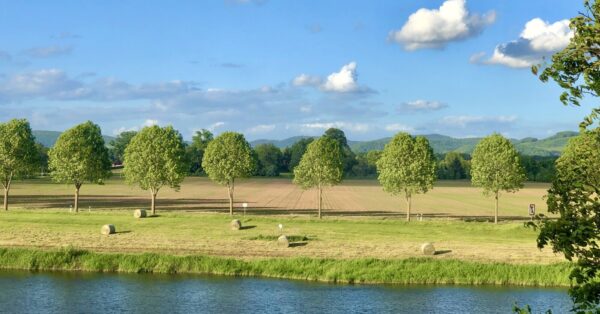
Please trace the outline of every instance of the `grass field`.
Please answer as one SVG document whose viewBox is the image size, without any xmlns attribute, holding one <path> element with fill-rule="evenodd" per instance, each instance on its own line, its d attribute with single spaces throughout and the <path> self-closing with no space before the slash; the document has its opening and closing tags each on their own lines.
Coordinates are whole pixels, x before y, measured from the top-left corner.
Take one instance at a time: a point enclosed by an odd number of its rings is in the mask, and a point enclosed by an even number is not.
<svg viewBox="0 0 600 314">
<path fill-rule="evenodd" d="M 289 178 L 255 178 L 239 181 L 235 189 L 236 207 L 245 202 L 249 204 L 248 214 L 274 215 L 291 214 L 299 215 L 315 213 L 317 197 L 316 192 L 312 190 L 305 191 L 294 185 Z M 343 184 L 326 190 L 324 194 L 324 215 L 362 216 L 362 215 L 391 217 L 396 216 L 404 216 L 405 204 L 403 197 L 390 195 L 384 192 L 376 180 L 346 180 Z M 481 190 L 471 187 L 469 181 L 440 181 L 432 191 L 423 195 L 418 195 L 413 198 L 413 214 L 423 214 L 425 218 L 445 218 L 490 217 L 493 213 L 493 199 L 482 195 Z M 189 177 L 183 182 L 179 193 L 165 187 L 158 195 L 158 210 L 194 212 L 225 212 L 228 205 L 226 188 L 217 185 L 203 177 Z M 113 210 L 141 208 L 149 208 L 149 193 L 127 185 L 116 175 L 104 185 L 82 185 L 80 207 L 85 210 L 90 207 L 94 210 L 103 209 Z M 16 208 L 41 209 L 68 209 L 72 201 L 73 187 L 61 184 L 51 183 L 48 178 L 16 182 L 11 191 L 11 207 Z M 538 212 L 546 212 L 546 206 L 543 197 L 548 188 L 548 184 L 530 183 L 519 192 L 502 194 L 500 200 L 500 219 L 526 219 L 528 214 L 527 208 L 530 203 L 536 203 Z"/>
</svg>

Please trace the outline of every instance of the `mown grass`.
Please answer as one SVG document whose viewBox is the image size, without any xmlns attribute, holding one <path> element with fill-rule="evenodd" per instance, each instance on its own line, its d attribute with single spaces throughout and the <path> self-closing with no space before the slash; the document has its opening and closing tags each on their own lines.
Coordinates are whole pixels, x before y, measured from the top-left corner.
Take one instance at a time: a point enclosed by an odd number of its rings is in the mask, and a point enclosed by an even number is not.
<svg viewBox="0 0 600 314">
<path fill-rule="evenodd" d="M 33 249 L 0 248 L 0 269 L 43 271 L 43 270 L 143 273 L 162 273 L 173 274 L 178 273 L 241 276 L 255 276 L 341 283 L 429 284 L 508 285 L 533 286 L 569 286 L 568 275 L 571 269 L 568 263 L 541 265 L 472 262 L 452 259 L 440 260 L 432 258 L 384 259 L 361 258 L 357 259 L 299 258 L 276 258 L 249 260 L 197 255 L 180 256 L 154 253 L 135 254 L 119 253 L 100 253 L 70 248 L 49 251 Z"/>
</svg>

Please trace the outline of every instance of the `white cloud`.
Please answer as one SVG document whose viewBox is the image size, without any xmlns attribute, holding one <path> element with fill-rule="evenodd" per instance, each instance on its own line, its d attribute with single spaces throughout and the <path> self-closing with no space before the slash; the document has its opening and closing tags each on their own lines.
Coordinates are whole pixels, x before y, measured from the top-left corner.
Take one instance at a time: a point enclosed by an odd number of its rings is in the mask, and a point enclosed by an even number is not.
<svg viewBox="0 0 600 314">
<path fill-rule="evenodd" d="M 318 76 L 314 76 L 306 74 L 301 74 L 292 80 L 292 85 L 297 86 L 308 86 L 317 87 L 323 91 L 335 93 L 359 93 L 372 92 L 372 90 L 367 87 L 362 86 L 358 86 L 357 63 L 353 61 L 342 66 L 338 72 L 333 72 L 324 79 Z"/>
<path fill-rule="evenodd" d="M 448 105 L 438 101 L 418 100 L 406 102 L 400 105 L 399 111 L 404 112 L 422 112 L 435 111 L 443 109 L 448 107 Z"/>
<path fill-rule="evenodd" d="M 147 119 L 139 126 L 129 127 L 125 127 L 123 126 L 113 130 L 113 135 L 118 135 L 124 132 L 133 131 L 138 131 L 145 127 L 149 127 L 151 126 L 158 125 L 160 121 L 153 119 Z"/>
<path fill-rule="evenodd" d="M 411 127 L 406 125 L 396 123 L 394 124 L 390 124 L 385 126 L 385 130 L 387 131 L 394 132 L 410 132 L 414 131 L 414 128 Z"/>
<path fill-rule="evenodd" d="M 562 20 L 551 24 L 539 18 L 535 18 L 527 22 L 518 39 L 510 42 L 498 45 L 489 59 L 482 61 L 484 54 L 480 53 L 471 57 L 471 62 L 489 64 L 497 64 L 515 68 L 524 68 L 529 67 L 541 61 L 543 57 L 547 57 L 564 48 L 569 44 L 570 40 L 573 36 L 573 32 L 569 27 L 569 20 Z"/>
<path fill-rule="evenodd" d="M 213 132 L 217 129 L 225 125 L 225 122 L 219 121 L 220 122 L 216 122 L 210 125 L 208 128 L 209 131 Z"/>
<path fill-rule="evenodd" d="M 461 40 L 477 35 L 488 25 L 494 23 L 496 16 L 494 10 L 484 15 L 476 14 L 471 14 L 466 7 L 466 0 L 447 0 L 437 9 L 430 9 L 422 8 L 409 16 L 408 20 L 401 29 L 390 33 L 390 39 L 403 45 L 405 49 L 410 51 L 419 49 L 436 48 L 444 48 L 449 42 Z"/>
<path fill-rule="evenodd" d="M 360 133 L 368 132 L 370 128 L 368 124 L 362 123 L 356 123 L 337 121 L 335 122 L 321 122 L 305 123 L 300 125 L 300 129 L 309 131 L 316 130 L 325 130 L 331 128 L 338 128 L 344 130 Z"/>
<path fill-rule="evenodd" d="M 259 133 L 267 133 L 273 131 L 276 127 L 276 125 L 272 124 L 262 124 L 251 127 L 247 131 L 247 132 L 256 134 Z"/>
<path fill-rule="evenodd" d="M 145 121 L 143 126 L 148 127 L 156 125 L 160 124 L 159 123 L 159 121 L 154 119 L 149 119 L 145 120 Z"/>
<path fill-rule="evenodd" d="M 510 124 L 516 121 L 517 117 L 513 115 L 509 116 L 474 116 L 463 115 L 459 116 L 447 116 L 442 118 L 441 123 L 448 126 L 460 127 L 461 128 L 466 128 L 474 124 L 489 124 L 487 125 L 496 124 Z"/>
<path fill-rule="evenodd" d="M 317 76 L 313 76 L 305 74 L 300 74 L 300 75 L 293 79 L 292 84 L 295 86 L 318 86 L 321 84 L 322 80 L 321 78 Z"/>
</svg>

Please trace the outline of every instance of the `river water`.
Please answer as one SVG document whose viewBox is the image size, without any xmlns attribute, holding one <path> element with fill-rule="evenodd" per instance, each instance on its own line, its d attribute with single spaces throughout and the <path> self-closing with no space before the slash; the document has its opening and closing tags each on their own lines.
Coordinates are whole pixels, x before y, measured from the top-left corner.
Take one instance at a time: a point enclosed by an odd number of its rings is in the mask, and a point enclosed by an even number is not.
<svg viewBox="0 0 600 314">
<path fill-rule="evenodd" d="M 543 312 L 547 309 L 552 309 L 554 313 L 566 313 L 572 305 L 565 289 L 475 286 L 367 285 L 338 285 L 286 280 L 203 276 L 70 273 L 38 273 L 5 271 L 0 273 L 0 313 L 206 313 L 510 313 L 514 303 L 530 304 L 536 312 Z"/>
</svg>

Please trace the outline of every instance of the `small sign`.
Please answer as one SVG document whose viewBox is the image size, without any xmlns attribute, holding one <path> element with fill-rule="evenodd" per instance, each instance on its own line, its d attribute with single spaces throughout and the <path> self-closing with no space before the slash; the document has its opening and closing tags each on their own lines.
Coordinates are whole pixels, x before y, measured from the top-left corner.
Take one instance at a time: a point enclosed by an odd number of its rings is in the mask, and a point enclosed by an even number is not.
<svg viewBox="0 0 600 314">
<path fill-rule="evenodd" d="M 530 204 L 529 207 L 529 215 L 531 216 L 535 216 L 535 204 Z"/>
</svg>

